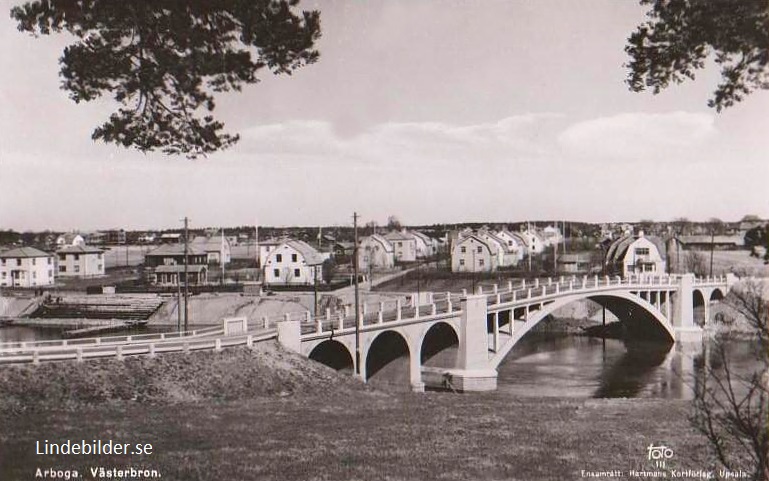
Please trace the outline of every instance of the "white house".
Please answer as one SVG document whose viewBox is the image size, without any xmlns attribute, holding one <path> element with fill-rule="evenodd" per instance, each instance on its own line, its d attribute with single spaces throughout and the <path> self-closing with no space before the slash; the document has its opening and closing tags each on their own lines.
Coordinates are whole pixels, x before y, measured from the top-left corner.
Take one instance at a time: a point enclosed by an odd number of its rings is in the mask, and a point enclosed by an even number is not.
<svg viewBox="0 0 769 481">
<path fill-rule="evenodd" d="M 543 229 L 541 235 L 543 239 L 546 246 L 551 246 L 555 244 L 558 244 L 563 241 L 563 235 L 560 229 L 556 226 L 549 225 Z"/>
<path fill-rule="evenodd" d="M 267 240 L 258 241 L 258 266 L 263 268 L 271 251 L 288 239 L 269 239 Z"/>
<path fill-rule="evenodd" d="M 498 257 L 497 246 L 488 242 L 478 235 L 470 234 L 458 239 L 454 244 L 451 254 L 452 272 L 492 272 L 496 270 L 498 266 Z"/>
<path fill-rule="evenodd" d="M 230 241 L 227 237 L 220 235 L 215 235 L 211 236 L 198 236 L 193 239 L 190 244 L 207 253 L 207 262 L 210 264 L 228 264 L 231 260 L 231 245 Z"/>
<path fill-rule="evenodd" d="M 85 239 L 82 235 L 75 233 L 66 233 L 57 237 L 56 242 L 57 248 L 69 245 L 72 246 L 78 246 L 76 245 L 84 246 L 86 243 Z"/>
<path fill-rule="evenodd" d="M 527 254 L 534 256 L 542 253 L 546 245 L 544 240 L 540 233 L 534 228 L 530 228 L 520 233 L 525 237 L 526 243 Z"/>
<path fill-rule="evenodd" d="M 53 255 L 32 247 L 21 247 L 0 252 L 0 286 L 13 287 L 35 287 L 50 286 L 54 284 L 54 259 Z"/>
<path fill-rule="evenodd" d="M 421 258 L 430 257 L 437 253 L 437 241 L 423 233 L 415 230 L 406 232 L 407 236 L 409 234 L 413 236 L 415 240 L 416 256 Z"/>
<path fill-rule="evenodd" d="M 359 241 L 358 258 L 358 265 L 360 269 L 364 271 L 370 268 L 392 268 L 394 265 L 394 249 L 392 244 L 382 236 L 374 233 L 373 235 L 363 238 Z"/>
<path fill-rule="evenodd" d="M 161 234 L 159 239 L 161 243 L 181 243 L 183 239 L 182 233 L 174 233 L 168 232 Z"/>
<path fill-rule="evenodd" d="M 288 240 L 283 242 L 270 251 L 266 258 L 264 265 L 264 283 L 268 285 L 312 285 L 315 278 L 319 283 L 323 278 L 322 266 L 324 258 L 318 251 L 305 242 L 296 240 Z"/>
<path fill-rule="evenodd" d="M 519 262 L 523 260 L 527 252 L 527 242 L 525 237 L 521 233 L 513 232 L 503 229 L 493 234 L 505 244 L 509 252 L 510 259 L 506 261 L 506 265 L 518 265 Z"/>
<path fill-rule="evenodd" d="M 493 232 L 481 228 L 476 235 L 485 241 L 489 246 L 493 254 L 496 255 L 496 263 L 497 267 L 501 267 L 511 265 L 517 261 L 514 257 L 512 252 L 508 247 L 506 242 L 502 239 L 496 236 Z"/>
<path fill-rule="evenodd" d="M 658 238 L 654 236 L 645 236 L 643 230 L 637 236 L 625 235 L 614 241 L 607 250 L 605 262 L 608 271 L 625 277 L 631 274 L 662 274 L 666 272 L 665 251 L 664 243 Z"/>
<path fill-rule="evenodd" d="M 405 232 L 397 231 L 392 231 L 384 236 L 393 246 L 395 260 L 401 262 L 412 262 L 416 261 L 417 257 L 416 240 L 414 236 Z"/>
<path fill-rule="evenodd" d="M 92 277 L 105 275 L 105 265 L 103 251 L 95 247 L 80 245 L 69 245 L 57 249 L 56 275 L 62 277 Z"/>
</svg>

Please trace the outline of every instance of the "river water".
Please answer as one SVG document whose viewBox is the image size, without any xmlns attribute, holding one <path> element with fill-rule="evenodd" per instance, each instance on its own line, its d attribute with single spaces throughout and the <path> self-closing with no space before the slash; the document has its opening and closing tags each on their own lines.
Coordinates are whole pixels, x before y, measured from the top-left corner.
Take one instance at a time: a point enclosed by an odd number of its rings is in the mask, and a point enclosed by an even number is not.
<svg viewBox="0 0 769 481">
<path fill-rule="evenodd" d="M 685 346 L 649 341 L 627 341 L 558 334 L 530 333 L 519 342 L 500 366 L 498 372 L 498 390 L 517 396 L 533 396 L 615 398 L 619 397 L 640 398 L 692 399 L 694 375 L 702 372 L 707 350 L 710 368 L 719 369 L 718 356 L 714 355 L 714 343 L 710 341 L 694 346 Z M 750 341 L 730 341 L 727 347 L 731 367 L 738 373 L 752 372 L 757 364 Z"/>
</svg>

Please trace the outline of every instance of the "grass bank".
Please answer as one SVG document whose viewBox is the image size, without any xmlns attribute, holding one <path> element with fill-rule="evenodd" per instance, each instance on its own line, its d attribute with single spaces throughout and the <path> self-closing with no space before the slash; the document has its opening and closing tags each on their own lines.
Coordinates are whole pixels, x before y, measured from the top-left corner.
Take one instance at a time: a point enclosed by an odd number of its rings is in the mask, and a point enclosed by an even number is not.
<svg viewBox="0 0 769 481">
<path fill-rule="evenodd" d="M 253 351 L 238 349 L 221 352 L 94 362 L 0 368 L 0 480 L 34 479 L 35 468 L 76 469 L 82 473 L 90 466 L 118 467 L 141 466 L 160 471 L 163 479 L 190 481 L 220 479 L 306 480 L 311 479 L 421 480 L 516 479 L 520 480 L 581 479 L 581 470 L 649 468 L 646 446 L 664 444 L 675 451 L 669 467 L 704 469 L 712 466 L 706 441 L 687 424 L 688 402 L 663 400 L 582 400 L 550 398 L 513 398 L 497 392 L 467 394 L 386 392 L 374 389 L 267 343 Z M 152 443 L 153 455 L 36 456 L 35 441 L 55 442 L 98 439 L 129 443 Z"/>
</svg>

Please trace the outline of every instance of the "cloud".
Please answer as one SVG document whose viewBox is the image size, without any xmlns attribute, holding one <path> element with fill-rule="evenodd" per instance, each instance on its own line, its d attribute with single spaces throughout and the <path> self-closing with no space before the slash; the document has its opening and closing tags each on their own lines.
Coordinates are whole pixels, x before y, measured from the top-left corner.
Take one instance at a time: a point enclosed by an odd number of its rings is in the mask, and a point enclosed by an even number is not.
<svg viewBox="0 0 769 481">
<path fill-rule="evenodd" d="M 648 113 L 626 113 L 584 121 L 571 125 L 558 136 L 558 141 L 565 153 L 586 156 L 616 159 L 656 160 L 668 160 L 673 156 L 687 160 L 695 160 L 687 152 L 700 151 L 703 142 L 714 136 L 716 132 L 713 115 L 702 113 L 678 112 L 652 114 Z"/>
<path fill-rule="evenodd" d="M 457 125 L 441 122 L 391 122 L 375 125 L 352 137 L 339 135 L 330 122 L 306 120 L 254 126 L 242 132 L 241 151 L 256 154 L 286 156 L 297 158 L 308 157 L 332 157 L 338 160 L 353 159 L 358 163 L 403 162 L 419 161 L 425 163 L 461 161 L 490 161 L 543 155 L 551 149 L 543 139 L 543 132 L 551 132 L 554 138 L 553 121 L 562 118 L 557 114 L 528 114 L 509 117 L 493 122 L 464 125 Z"/>
</svg>

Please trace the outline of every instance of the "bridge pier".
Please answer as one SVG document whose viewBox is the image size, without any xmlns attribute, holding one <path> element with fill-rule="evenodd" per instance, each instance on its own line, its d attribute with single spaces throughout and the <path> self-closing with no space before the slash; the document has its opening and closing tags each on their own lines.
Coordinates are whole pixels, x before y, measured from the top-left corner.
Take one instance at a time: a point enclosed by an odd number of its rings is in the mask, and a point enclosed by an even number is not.
<svg viewBox="0 0 769 481">
<path fill-rule="evenodd" d="M 672 321 L 675 332 L 675 341 L 687 343 L 692 342 L 701 342 L 703 337 L 703 332 L 701 328 L 694 323 L 693 293 L 694 279 L 694 274 L 684 274 L 680 276 L 673 307 L 673 317 Z"/>
<path fill-rule="evenodd" d="M 449 370 L 445 373 L 450 382 L 453 389 L 460 391 L 491 391 L 497 389 L 497 370 L 489 367 L 488 338 L 486 321 L 487 317 L 486 295 L 474 295 L 461 298 L 462 314 L 460 322 L 459 351 L 458 368 Z"/>
</svg>

